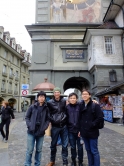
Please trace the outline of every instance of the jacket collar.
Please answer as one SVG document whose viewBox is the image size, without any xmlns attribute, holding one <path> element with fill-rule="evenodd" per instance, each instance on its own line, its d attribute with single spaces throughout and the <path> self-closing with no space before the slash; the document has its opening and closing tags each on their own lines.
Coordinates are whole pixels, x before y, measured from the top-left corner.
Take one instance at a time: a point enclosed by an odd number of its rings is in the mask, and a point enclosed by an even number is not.
<svg viewBox="0 0 124 166">
<path fill-rule="evenodd" d="M 82 99 L 81 104 L 84 106 L 86 107 L 84 107 L 83 111 L 87 110 L 87 106 L 91 105 L 92 103 L 92 101 L 91 98 L 89 102 L 88 102 L 86 106 L 85 105 L 85 103 Z"/>
<path fill-rule="evenodd" d="M 79 104 L 77 102 L 74 104 L 69 103 L 68 105 L 72 106 L 73 107 L 77 106 Z"/>
<path fill-rule="evenodd" d="M 33 105 L 37 107 L 39 106 L 39 102 L 37 102 Z M 47 106 L 46 102 L 44 102 L 42 106 Z"/>
<path fill-rule="evenodd" d="M 54 96 L 53 99 L 53 101 L 58 102 L 59 102 L 64 98 L 60 96 L 60 100 L 56 100 Z"/>
</svg>

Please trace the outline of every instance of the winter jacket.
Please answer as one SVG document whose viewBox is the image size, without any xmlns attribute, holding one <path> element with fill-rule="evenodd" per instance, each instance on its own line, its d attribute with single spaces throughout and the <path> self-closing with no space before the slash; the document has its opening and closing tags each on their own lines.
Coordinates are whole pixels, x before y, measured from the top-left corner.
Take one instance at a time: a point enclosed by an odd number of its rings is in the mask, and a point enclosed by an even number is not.
<svg viewBox="0 0 124 166">
<path fill-rule="evenodd" d="M 92 108 L 92 102 L 91 99 L 85 108 L 85 102 L 83 101 L 80 102 L 80 111 L 81 109 L 80 114 L 80 132 L 82 137 L 92 138 L 93 139 L 98 138 L 99 134 L 99 130 L 97 126 L 103 116 L 102 112 L 99 105 L 97 104 L 95 104 L 95 114 L 93 113 Z"/>
<path fill-rule="evenodd" d="M 64 127 L 62 126 L 66 125 L 67 121 L 65 120 L 67 119 L 66 116 L 66 100 L 63 99 L 65 98 L 60 98 L 60 99 L 59 101 L 55 100 L 55 98 L 52 99 L 47 102 L 47 103 L 50 113 L 50 120 L 52 124 L 52 126 L 60 127 Z M 57 119 L 61 116 L 58 115 L 61 115 L 65 118 L 61 120 L 62 119 Z M 56 118 L 56 119 L 54 118 L 55 116 Z"/>
<path fill-rule="evenodd" d="M 15 118 L 12 108 L 9 106 L 5 107 L 7 108 L 3 107 L 2 107 L 0 112 L 2 120 L 4 120 L 11 119 L 11 116 L 13 120 L 14 118 L 15 120 Z"/>
<path fill-rule="evenodd" d="M 68 131 L 72 133 L 78 133 L 79 131 L 79 121 L 80 111 L 80 107 L 78 103 L 74 104 L 68 104 L 66 108 L 67 116 L 67 123 Z"/>
<path fill-rule="evenodd" d="M 31 105 L 27 111 L 25 119 L 26 119 L 27 129 L 28 127 L 28 133 L 32 134 L 36 136 L 43 136 L 45 134 L 45 130 L 48 128 L 49 122 L 49 110 L 45 102 L 43 105 L 43 108 L 41 112 L 41 121 L 39 127 L 39 128 L 36 132 L 35 128 L 36 130 L 36 121 L 38 110 L 39 103 L 37 101 L 35 104 Z"/>
</svg>

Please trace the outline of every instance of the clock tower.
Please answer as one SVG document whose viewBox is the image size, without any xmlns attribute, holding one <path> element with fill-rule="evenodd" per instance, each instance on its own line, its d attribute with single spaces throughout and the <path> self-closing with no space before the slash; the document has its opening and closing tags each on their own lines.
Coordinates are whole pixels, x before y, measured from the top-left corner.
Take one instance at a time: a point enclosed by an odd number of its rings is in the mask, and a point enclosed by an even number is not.
<svg viewBox="0 0 124 166">
<path fill-rule="evenodd" d="M 94 71 L 89 71 L 89 65 L 92 61 L 93 65 L 95 59 L 90 55 L 95 54 L 93 47 L 95 41 L 94 36 L 89 43 L 84 43 L 83 39 L 88 28 L 94 29 L 99 27 L 103 23 L 102 21 L 105 13 L 109 5 L 110 0 L 36 0 L 35 24 L 25 26 L 26 27 L 31 37 L 32 45 L 32 64 L 30 68 L 30 79 L 32 83 L 30 86 L 30 91 L 39 83 L 44 81 L 44 78 L 47 78 L 50 82 L 56 86 L 61 87 L 62 93 L 69 88 L 76 88 L 80 90 L 86 88 L 93 87 L 92 78 L 96 79 Z M 99 49 L 102 48 L 99 44 L 99 40 L 95 45 L 99 47 Z M 99 31 L 97 29 L 95 32 Z M 96 38 L 99 39 L 99 37 Z"/>
<path fill-rule="evenodd" d="M 110 2 L 110 0 L 36 0 L 36 7 L 35 22 L 38 23 L 101 23 L 105 13 L 107 9 Z"/>
</svg>

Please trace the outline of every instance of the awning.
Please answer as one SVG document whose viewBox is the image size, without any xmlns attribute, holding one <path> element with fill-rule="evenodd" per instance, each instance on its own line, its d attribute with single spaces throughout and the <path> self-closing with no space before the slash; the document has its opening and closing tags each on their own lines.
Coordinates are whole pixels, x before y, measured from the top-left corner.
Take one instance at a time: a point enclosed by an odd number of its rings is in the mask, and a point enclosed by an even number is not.
<svg viewBox="0 0 124 166">
<path fill-rule="evenodd" d="M 108 88 L 104 88 L 106 89 L 102 91 L 95 94 L 96 97 L 110 93 L 114 92 L 115 91 L 120 87 L 124 85 L 124 82 L 120 82 L 122 83 L 119 83 L 115 85 Z"/>
</svg>

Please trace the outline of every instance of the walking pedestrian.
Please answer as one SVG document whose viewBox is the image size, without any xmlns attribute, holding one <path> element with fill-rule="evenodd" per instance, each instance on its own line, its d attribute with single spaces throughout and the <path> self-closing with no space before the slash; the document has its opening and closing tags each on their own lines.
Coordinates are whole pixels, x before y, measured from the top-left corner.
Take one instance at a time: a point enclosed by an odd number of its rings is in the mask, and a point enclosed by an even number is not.
<svg viewBox="0 0 124 166">
<path fill-rule="evenodd" d="M 67 113 L 67 123 L 68 131 L 69 141 L 71 148 L 71 157 L 72 161 L 71 166 L 76 166 L 76 162 L 77 152 L 78 154 L 78 166 L 83 166 L 83 144 L 80 143 L 80 137 L 78 137 L 79 127 L 79 121 L 80 111 L 80 107 L 77 101 L 78 99 L 78 98 L 77 94 L 73 92 L 74 93 L 69 94 L 69 104 L 68 104 L 66 109 Z M 79 150 L 76 150 L 76 146 L 77 144 L 77 149 Z"/>
<path fill-rule="evenodd" d="M 32 160 L 32 156 L 34 149 L 35 144 L 36 142 L 35 161 L 34 166 L 39 166 L 41 165 L 41 161 L 42 151 L 43 142 L 45 131 L 48 127 L 49 123 L 49 110 L 45 102 L 46 98 L 46 93 L 42 91 L 40 91 L 37 95 L 37 97 L 38 101 L 31 105 L 27 111 L 26 116 L 26 122 L 28 130 L 27 133 L 27 146 L 26 157 L 25 161 L 24 166 L 31 166 Z"/>
<path fill-rule="evenodd" d="M 99 132 L 98 125 L 101 120 L 103 117 L 103 115 L 99 105 L 94 103 L 95 105 L 95 110 L 94 108 L 95 116 L 92 110 L 92 104 L 91 95 L 90 91 L 86 90 L 83 90 L 82 93 L 82 98 L 83 100 L 80 104 L 81 111 L 80 118 L 80 131 L 79 136 L 80 134 L 83 139 L 85 144 L 85 147 L 87 152 L 88 162 L 88 166 L 100 166 L 100 157 L 98 149 L 98 142 Z"/>
<path fill-rule="evenodd" d="M 7 101 L 3 101 L 2 103 L 2 107 L 0 112 L 1 116 L 2 123 L 1 121 L 0 125 L 0 129 L 3 139 L 4 142 L 7 143 L 9 135 L 9 128 L 11 120 L 12 119 L 10 118 L 15 119 L 15 117 L 11 107 L 10 107 L 8 102 Z M 5 128 L 6 134 L 5 134 L 3 129 L 4 127 L 5 124 Z"/>
<path fill-rule="evenodd" d="M 53 166 L 55 163 L 56 154 L 57 150 L 57 146 L 56 146 L 59 135 L 60 135 L 61 140 L 62 144 L 62 154 L 63 166 L 67 166 L 68 164 L 68 158 L 67 160 L 68 154 L 68 137 L 67 124 L 66 107 L 66 100 L 62 97 L 61 96 L 61 92 L 60 88 L 56 87 L 53 91 L 54 96 L 53 99 L 52 99 L 47 102 L 50 112 L 50 119 L 52 127 L 51 130 L 51 153 L 50 162 L 46 165 L 49 166 Z"/>
</svg>

